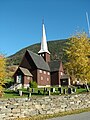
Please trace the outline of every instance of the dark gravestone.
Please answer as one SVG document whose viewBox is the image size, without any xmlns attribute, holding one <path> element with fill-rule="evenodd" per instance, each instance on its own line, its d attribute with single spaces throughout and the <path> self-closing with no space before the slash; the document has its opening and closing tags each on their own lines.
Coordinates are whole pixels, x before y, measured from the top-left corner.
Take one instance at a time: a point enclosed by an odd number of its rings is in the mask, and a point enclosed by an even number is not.
<svg viewBox="0 0 90 120">
<path fill-rule="evenodd" d="M 27 87 L 28 96 L 28 100 L 31 96 L 30 89 L 30 87 Z"/>
<path fill-rule="evenodd" d="M 55 88 L 51 88 L 51 92 L 55 92 Z"/>
<path fill-rule="evenodd" d="M 46 88 L 44 88 L 43 93 L 44 95 L 46 92 Z"/>
<path fill-rule="evenodd" d="M 31 96 L 31 92 L 28 92 L 28 100 Z"/>
<path fill-rule="evenodd" d="M 48 94 L 50 97 L 50 91 L 49 89 Z"/>
<path fill-rule="evenodd" d="M 73 92 L 75 93 L 76 92 L 76 88 L 73 88 L 72 91 Z"/>
<path fill-rule="evenodd" d="M 80 89 L 82 87 L 78 86 L 77 88 Z"/>
<path fill-rule="evenodd" d="M 30 92 L 30 87 L 27 87 L 27 91 Z"/>
<path fill-rule="evenodd" d="M 48 91 L 46 87 L 45 90 L 46 93 Z"/>
<path fill-rule="evenodd" d="M 68 88 L 68 94 L 71 94 L 71 88 Z"/>
<path fill-rule="evenodd" d="M 46 88 L 44 88 L 44 92 L 46 92 Z"/>
<path fill-rule="evenodd" d="M 50 91 L 53 92 L 53 88 L 52 87 Z"/>
<path fill-rule="evenodd" d="M 34 88 L 32 88 L 32 93 L 34 93 Z"/>
<path fill-rule="evenodd" d="M 47 88 L 44 88 L 44 92 L 47 92 Z"/>
<path fill-rule="evenodd" d="M 39 89 L 38 92 L 39 96 L 41 93 Z"/>
<path fill-rule="evenodd" d="M 62 93 L 62 88 L 60 87 L 59 86 L 58 90 L 61 95 Z"/>
<path fill-rule="evenodd" d="M 63 89 L 63 94 L 66 94 L 66 89 Z"/>
</svg>

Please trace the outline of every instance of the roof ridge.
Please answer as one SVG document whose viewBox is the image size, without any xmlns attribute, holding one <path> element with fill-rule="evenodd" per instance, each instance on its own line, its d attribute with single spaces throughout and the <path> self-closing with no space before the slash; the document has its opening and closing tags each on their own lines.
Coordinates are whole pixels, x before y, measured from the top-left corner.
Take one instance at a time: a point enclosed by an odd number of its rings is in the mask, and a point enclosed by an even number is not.
<svg viewBox="0 0 90 120">
<path fill-rule="evenodd" d="M 50 68 L 47 62 L 45 62 L 43 58 L 41 58 L 43 57 L 31 51 L 27 50 L 28 54 L 29 53 L 33 60 L 37 68 L 45 70 L 50 71 Z"/>
</svg>

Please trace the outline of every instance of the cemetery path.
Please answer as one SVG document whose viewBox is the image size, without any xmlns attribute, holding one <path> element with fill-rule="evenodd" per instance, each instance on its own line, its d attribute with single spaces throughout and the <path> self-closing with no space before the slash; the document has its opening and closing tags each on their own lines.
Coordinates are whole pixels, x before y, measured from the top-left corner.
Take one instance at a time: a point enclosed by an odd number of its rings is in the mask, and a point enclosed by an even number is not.
<svg viewBox="0 0 90 120">
<path fill-rule="evenodd" d="M 68 115 L 63 117 L 59 117 L 50 119 L 47 120 L 90 120 L 90 112 L 85 112 L 83 113 L 78 114 Z"/>
</svg>

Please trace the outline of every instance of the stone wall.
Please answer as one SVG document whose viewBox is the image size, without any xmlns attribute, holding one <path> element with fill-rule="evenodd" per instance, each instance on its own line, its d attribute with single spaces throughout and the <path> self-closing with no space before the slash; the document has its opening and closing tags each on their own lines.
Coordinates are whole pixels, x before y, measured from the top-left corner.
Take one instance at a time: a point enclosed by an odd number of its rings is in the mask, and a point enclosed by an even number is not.
<svg viewBox="0 0 90 120">
<path fill-rule="evenodd" d="M 34 98 L 30 98 L 32 99 L 28 100 L 25 98 L 17 98 L 13 99 L 15 98 L 9 99 L 0 99 L 0 120 L 11 120 L 11 119 L 19 117 L 19 118 L 23 117 L 27 117 L 40 114 L 52 114 L 60 112 L 69 111 L 83 108 L 87 108 L 90 107 L 90 95 L 89 93 L 87 94 L 70 95 L 65 95 L 59 96 L 61 95 L 55 96 L 49 96 Z"/>
</svg>

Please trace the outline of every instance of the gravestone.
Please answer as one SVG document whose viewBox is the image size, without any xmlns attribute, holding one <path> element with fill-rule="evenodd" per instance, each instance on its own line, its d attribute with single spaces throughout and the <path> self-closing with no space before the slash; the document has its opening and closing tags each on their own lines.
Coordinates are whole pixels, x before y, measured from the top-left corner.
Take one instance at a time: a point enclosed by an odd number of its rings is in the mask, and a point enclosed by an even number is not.
<svg viewBox="0 0 90 120">
<path fill-rule="evenodd" d="M 58 90 L 61 95 L 63 92 L 61 87 L 59 87 Z"/>
<path fill-rule="evenodd" d="M 27 87 L 27 91 L 30 92 L 30 87 Z"/>
<path fill-rule="evenodd" d="M 55 88 L 51 88 L 51 92 L 55 93 L 53 92 L 55 92 Z"/>
<path fill-rule="evenodd" d="M 68 88 L 68 94 L 71 94 L 72 90 L 71 92 L 71 88 Z"/>
<path fill-rule="evenodd" d="M 19 95 L 22 96 L 22 92 L 23 91 L 19 90 Z"/>
<path fill-rule="evenodd" d="M 31 96 L 31 92 L 28 92 L 28 100 Z"/>
<path fill-rule="evenodd" d="M 38 92 L 39 96 L 41 93 L 39 89 Z"/>
<path fill-rule="evenodd" d="M 44 88 L 43 93 L 44 95 L 47 91 L 47 88 Z"/>
<path fill-rule="evenodd" d="M 34 88 L 32 88 L 32 93 L 34 93 Z"/>
<path fill-rule="evenodd" d="M 49 89 L 48 94 L 50 97 L 50 91 Z"/>
<path fill-rule="evenodd" d="M 77 88 L 80 89 L 82 87 L 78 86 Z"/>
<path fill-rule="evenodd" d="M 47 92 L 47 88 L 44 88 L 44 92 Z"/>
<path fill-rule="evenodd" d="M 76 88 L 73 88 L 72 91 L 73 92 L 75 93 L 76 92 Z"/>
<path fill-rule="evenodd" d="M 46 87 L 45 89 L 46 93 L 48 91 Z"/>
<path fill-rule="evenodd" d="M 63 94 L 66 94 L 66 89 L 63 89 Z"/>
</svg>

